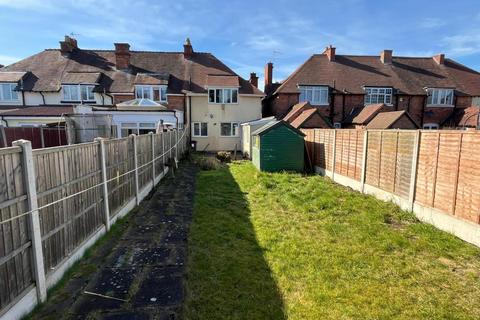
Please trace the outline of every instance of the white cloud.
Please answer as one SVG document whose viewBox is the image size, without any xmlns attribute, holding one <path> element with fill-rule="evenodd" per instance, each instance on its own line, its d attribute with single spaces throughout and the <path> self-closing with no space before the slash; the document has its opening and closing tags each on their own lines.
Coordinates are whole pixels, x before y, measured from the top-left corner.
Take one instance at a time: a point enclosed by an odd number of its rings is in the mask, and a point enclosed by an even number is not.
<svg viewBox="0 0 480 320">
<path fill-rule="evenodd" d="M 419 27 L 427 29 L 429 29 L 441 27 L 446 25 L 446 21 L 442 19 L 437 18 L 433 18 L 429 17 L 431 18 L 425 18 L 419 22 Z"/>
<path fill-rule="evenodd" d="M 246 44 L 251 48 L 255 50 L 262 51 L 270 51 L 281 50 L 284 48 L 284 44 L 279 40 L 272 36 L 266 35 L 262 35 L 260 36 L 254 36 L 248 39 L 247 38 Z"/>
<path fill-rule="evenodd" d="M 472 32 L 459 34 L 451 36 L 444 37 L 442 41 L 446 48 L 447 53 L 456 56 L 463 56 L 480 53 L 480 30 L 475 30 Z"/>
</svg>

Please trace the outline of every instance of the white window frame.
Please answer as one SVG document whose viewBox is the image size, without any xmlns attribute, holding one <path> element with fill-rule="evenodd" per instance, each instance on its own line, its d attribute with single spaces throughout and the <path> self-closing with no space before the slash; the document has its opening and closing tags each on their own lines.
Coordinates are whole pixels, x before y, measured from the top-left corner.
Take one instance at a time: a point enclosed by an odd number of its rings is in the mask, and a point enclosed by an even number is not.
<svg viewBox="0 0 480 320">
<path fill-rule="evenodd" d="M 220 136 L 223 137 L 239 137 L 239 123 L 237 122 L 221 122 L 220 125 Z M 230 132 L 233 134 L 229 135 L 223 135 L 222 132 L 222 125 L 224 125 L 225 124 L 230 124 Z M 235 129 L 236 127 L 236 131 Z"/>
<path fill-rule="evenodd" d="M 203 138 L 208 137 L 208 123 L 206 122 L 192 122 L 192 137 L 201 137 Z M 202 135 L 202 125 L 205 124 L 206 126 L 206 135 Z M 195 126 L 198 126 L 199 131 L 199 135 L 196 135 L 195 132 Z"/>
<path fill-rule="evenodd" d="M 210 87 L 208 89 L 207 96 L 209 105 L 210 104 L 238 104 L 239 96 L 239 90 L 238 88 L 230 87 L 221 88 Z M 217 91 L 221 92 L 221 98 L 219 99 L 218 100 L 219 96 L 217 96 Z M 234 100 L 234 92 L 236 92 L 236 101 L 232 101 Z M 213 102 L 211 99 L 211 92 L 213 92 Z M 228 99 L 224 98 L 227 96 L 227 91 L 228 93 L 228 97 L 230 101 L 228 103 Z"/>
<path fill-rule="evenodd" d="M 365 94 L 364 99 L 364 105 L 378 104 L 381 103 L 385 104 L 390 106 L 393 105 L 393 88 L 391 87 L 364 87 Z"/>
<path fill-rule="evenodd" d="M 342 128 L 342 124 L 339 122 L 334 122 L 334 124 L 333 124 L 335 129 L 339 129 Z"/>
<path fill-rule="evenodd" d="M 432 106 L 453 107 L 454 105 L 453 101 L 454 99 L 454 89 L 448 88 L 450 89 L 442 88 L 428 88 L 427 91 L 427 106 Z M 442 103 L 442 99 L 444 100 Z"/>
<path fill-rule="evenodd" d="M 91 102 L 96 101 L 95 96 L 93 91 L 95 86 L 95 84 L 62 84 L 62 101 L 72 101 Z M 83 99 L 82 97 L 83 89 L 85 89 L 85 92 L 88 96 L 91 92 L 91 96 L 91 100 L 89 96 L 85 97 L 88 99 Z M 78 99 L 72 99 L 72 91 L 70 90 L 75 90 Z M 69 97 L 66 97 L 66 88 L 69 88 L 70 92 Z"/>
<path fill-rule="evenodd" d="M 439 129 L 439 125 L 436 123 L 426 123 L 423 125 L 423 129 L 428 130 L 437 130 Z"/>
<path fill-rule="evenodd" d="M 135 98 L 140 99 L 147 99 L 158 102 L 167 102 L 167 86 L 165 85 L 135 85 Z M 159 90 L 159 100 L 155 100 L 154 97 L 154 90 Z"/>
<path fill-rule="evenodd" d="M 328 86 L 310 86 L 302 85 L 298 87 L 300 94 L 299 98 L 299 102 L 303 102 L 307 101 L 311 103 L 312 105 L 327 106 L 329 105 L 329 90 Z"/>
<path fill-rule="evenodd" d="M 17 87 L 17 84 L 16 83 L 12 83 L 6 82 L 8 83 L 0 83 L 0 102 L 19 102 L 20 100 L 19 96 L 17 91 L 13 90 Z M 10 88 L 10 99 L 7 99 L 5 96 L 4 98 L 3 90 L 3 86 L 9 86 Z M 16 98 L 14 96 L 15 94 Z"/>
</svg>

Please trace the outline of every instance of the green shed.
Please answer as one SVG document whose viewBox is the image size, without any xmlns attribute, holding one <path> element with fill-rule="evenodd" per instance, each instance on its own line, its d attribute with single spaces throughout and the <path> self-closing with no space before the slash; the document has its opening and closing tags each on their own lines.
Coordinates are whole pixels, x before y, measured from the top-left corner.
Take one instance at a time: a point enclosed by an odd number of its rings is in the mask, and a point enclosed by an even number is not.
<svg viewBox="0 0 480 320">
<path fill-rule="evenodd" d="M 299 130 L 282 120 L 271 122 L 263 126 L 252 133 L 253 138 L 252 155 L 252 162 L 260 171 L 303 171 L 304 167 L 304 134 Z"/>
</svg>

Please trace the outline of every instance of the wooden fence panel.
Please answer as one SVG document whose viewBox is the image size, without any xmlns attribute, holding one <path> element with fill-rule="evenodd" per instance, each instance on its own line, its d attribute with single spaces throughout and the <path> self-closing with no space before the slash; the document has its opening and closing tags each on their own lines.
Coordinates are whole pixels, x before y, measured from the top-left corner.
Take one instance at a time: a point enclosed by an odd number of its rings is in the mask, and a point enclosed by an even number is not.
<svg viewBox="0 0 480 320">
<path fill-rule="evenodd" d="M 140 190 L 152 181 L 152 163 L 151 165 L 152 158 L 151 139 L 151 135 L 140 135 L 136 137 L 137 149 L 137 155 L 139 170 L 138 168 L 139 182 L 139 188 Z"/>
<path fill-rule="evenodd" d="M 164 151 L 162 148 L 162 139 L 163 133 L 159 133 L 154 135 L 154 139 L 155 147 L 154 149 L 155 153 L 155 159 L 156 157 L 155 164 L 155 171 L 157 175 L 164 171 L 164 163 L 162 153 L 163 155 Z"/>
<path fill-rule="evenodd" d="M 109 140 L 105 141 L 106 156 L 107 180 L 112 180 L 108 182 L 110 216 L 114 217 L 122 207 L 136 196 L 135 192 L 134 165 L 133 137 L 127 137 L 119 139 Z"/>
<path fill-rule="evenodd" d="M 450 214 L 454 214 L 453 202 L 456 195 L 456 188 L 460 151 L 460 140 L 462 135 L 458 132 L 442 132 L 440 135 L 437 166 L 435 184 L 435 189 L 433 201 L 433 207 Z"/>
<path fill-rule="evenodd" d="M 10 303 L 18 296 L 32 286 L 34 280 L 31 257 L 32 254 L 30 237 L 28 233 L 28 216 L 23 216 L 5 223 L 1 223 L 26 212 L 28 207 L 27 202 L 26 190 L 23 177 L 23 167 L 21 158 L 22 154 L 21 148 L 17 147 L 0 149 L 0 265 L 0 310 Z"/>
<path fill-rule="evenodd" d="M 100 186 L 92 188 L 101 182 L 100 161 L 98 151 L 98 143 L 87 143 L 72 146 L 41 149 L 34 150 L 33 155 L 36 177 L 38 204 L 40 208 L 39 212 L 45 268 L 47 274 L 63 261 L 72 252 L 101 226 L 103 219 L 103 206 Z M 75 196 L 56 202 L 66 196 L 75 194 L 83 190 L 88 190 Z M 44 208 L 40 207 L 55 202 L 57 203 Z"/>
<path fill-rule="evenodd" d="M 382 150 L 382 131 L 369 131 L 368 134 L 367 155 L 366 172 L 366 177 L 365 179 L 366 183 L 375 187 L 379 187 L 380 175 L 380 164 L 382 156 L 381 154 Z"/>
<path fill-rule="evenodd" d="M 384 131 L 380 133 L 382 134 L 381 144 L 381 152 L 380 157 L 381 157 L 379 173 L 379 182 L 378 187 L 383 190 L 388 191 L 393 193 L 394 191 L 396 171 L 396 164 L 398 133 L 397 131 Z"/>
<path fill-rule="evenodd" d="M 412 168 L 414 153 L 416 132 L 408 131 L 401 131 L 398 133 L 397 142 L 396 170 L 394 193 L 404 198 L 408 199 L 410 190 L 410 186 L 412 173 Z"/>
<path fill-rule="evenodd" d="M 436 131 L 429 132 L 427 131 L 421 131 L 418 160 L 415 195 L 415 201 L 424 206 L 433 207 L 433 204 L 437 166 L 440 132 Z"/>
<path fill-rule="evenodd" d="M 480 223 L 480 154 L 479 150 L 480 142 L 480 134 L 470 133 L 464 133 L 461 142 L 461 151 L 459 165 L 458 181 L 455 205 L 455 215 L 475 223 Z"/>
</svg>

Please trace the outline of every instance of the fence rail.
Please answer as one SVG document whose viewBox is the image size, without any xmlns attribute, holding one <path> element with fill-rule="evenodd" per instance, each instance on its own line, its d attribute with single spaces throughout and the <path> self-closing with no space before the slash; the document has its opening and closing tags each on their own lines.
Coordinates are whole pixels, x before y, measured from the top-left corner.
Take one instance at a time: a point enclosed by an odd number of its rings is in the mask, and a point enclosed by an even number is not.
<svg viewBox="0 0 480 320">
<path fill-rule="evenodd" d="M 174 159 L 178 159 L 187 149 L 187 129 L 110 140 L 100 139 L 90 143 L 33 150 L 30 141 L 21 140 L 14 143 L 14 147 L 0 149 L 0 318 L 17 319 L 33 308 L 35 304 L 45 300 L 47 288 L 55 284 L 67 270 L 97 238 L 107 231 L 117 218 L 121 217 L 142 200 L 167 172 L 169 163 Z"/>
<path fill-rule="evenodd" d="M 474 244 L 480 247 L 480 170 L 480 153 L 477 149 L 480 145 L 480 132 L 476 131 L 385 130 L 313 129 L 304 129 L 307 152 L 316 171 L 329 176 L 335 181 L 386 200 L 392 200 L 405 209 L 413 211 L 419 218 Z"/>
</svg>

